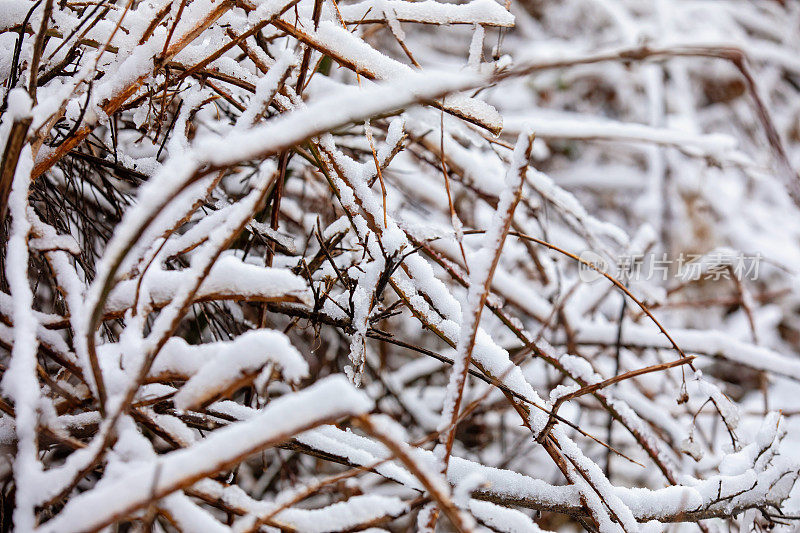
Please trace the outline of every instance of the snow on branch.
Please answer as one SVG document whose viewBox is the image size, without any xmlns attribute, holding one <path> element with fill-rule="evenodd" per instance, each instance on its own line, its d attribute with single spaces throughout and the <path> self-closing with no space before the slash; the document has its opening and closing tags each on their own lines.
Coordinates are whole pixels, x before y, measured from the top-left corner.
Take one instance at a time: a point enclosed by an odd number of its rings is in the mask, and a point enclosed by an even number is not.
<svg viewBox="0 0 800 533">
<path fill-rule="evenodd" d="M 796 451 L 800 441 L 800 243 L 800 66 L 794 3 L 440 0 L 148 0 L 132 2 L 0 0 L 0 226 L 4 232 L 0 265 L 0 523 L 21 531 L 408 531 L 656 531 L 795 531 L 800 513 Z"/>
<path fill-rule="evenodd" d="M 326 422 L 332 422 L 341 417 L 362 414 L 370 410 L 371 402 L 359 392 L 355 391 L 345 378 L 338 376 L 324 380 L 309 388 L 274 401 L 255 417 L 247 421 L 229 426 L 190 448 L 166 454 L 150 465 L 142 465 L 99 488 L 74 499 L 57 516 L 40 527 L 41 531 L 75 531 L 102 527 L 149 503 L 154 497 L 159 498 L 189 485 L 195 481 L 239 462 L 244 458 L 269 446 L 279 443 L 293 435 Z"/>
</svg>

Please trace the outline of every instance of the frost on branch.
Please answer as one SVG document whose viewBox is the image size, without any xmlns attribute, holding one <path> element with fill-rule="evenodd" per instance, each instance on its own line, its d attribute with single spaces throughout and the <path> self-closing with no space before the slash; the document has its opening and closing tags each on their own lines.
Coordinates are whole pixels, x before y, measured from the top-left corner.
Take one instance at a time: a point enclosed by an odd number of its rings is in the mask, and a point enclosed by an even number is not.
<svg viewBox="0 0 800 533">
<path fill-rule="evenodd" d="M 407 531 L 754 531 L 797 528 L 800 361 L 800 216 L 799 8 L 791 2 L 693 2 L 358 0 L 140 0 L 129 2 L 0 0 L 0 146 L 0 215 L 4 234 L 0 278 L 0 462 L 2 531 Z"/>
</svg>

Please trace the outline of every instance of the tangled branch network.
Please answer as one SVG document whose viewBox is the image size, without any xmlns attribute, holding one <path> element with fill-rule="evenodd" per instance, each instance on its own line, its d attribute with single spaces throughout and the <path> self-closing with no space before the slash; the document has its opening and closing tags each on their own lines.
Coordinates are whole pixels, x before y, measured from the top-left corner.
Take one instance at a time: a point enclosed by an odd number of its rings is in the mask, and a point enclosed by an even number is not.
<svg viewBox="0 0 800 533">
<path fill-rule="evenodd" d="M 773 0 L 420 0 L 0 0 L 0 213 L 3 231 L 0 284 L 0 531 L 315 532 L 374 531 L 795 531 L 800 519 L 799 465 L 800 419 L 800 2 Z"/>
</svg>

